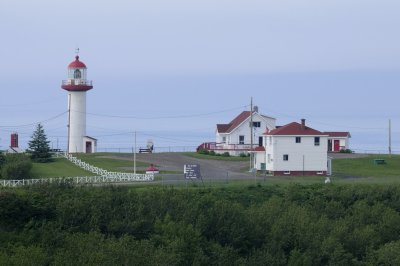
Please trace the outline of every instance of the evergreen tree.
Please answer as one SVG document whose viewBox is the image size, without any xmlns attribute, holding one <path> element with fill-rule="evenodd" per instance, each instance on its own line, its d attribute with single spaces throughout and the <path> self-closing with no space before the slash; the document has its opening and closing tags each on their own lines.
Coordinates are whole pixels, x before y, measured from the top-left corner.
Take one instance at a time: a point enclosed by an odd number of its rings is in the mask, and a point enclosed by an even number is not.
<svg viewBox="0 0 400 266">
<path fill-rule="evenodd" d="M 51 141 L 48 141 L 42 125 L 39 122 L 36 129 L 31 138 L 31 141 L 27 144 L 29 144 L 29 152 L 31 155 L 31 159 L 36 162 L 47 162 L 51 161 L 51 157 L 49 143 Z"/>
</svg>

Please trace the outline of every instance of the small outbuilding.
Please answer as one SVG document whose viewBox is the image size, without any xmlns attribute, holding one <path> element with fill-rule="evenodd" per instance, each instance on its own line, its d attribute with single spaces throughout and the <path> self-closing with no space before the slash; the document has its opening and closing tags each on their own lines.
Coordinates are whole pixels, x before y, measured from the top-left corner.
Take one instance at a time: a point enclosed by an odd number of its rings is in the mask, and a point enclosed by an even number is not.
<svg viewBox="0 0 400 266">
<path fill-rule="evenodd" d="M 146 168 L 146 174 L 157 174 L 159 173 L 159 169 L 152 164 L 150 166 Z"/>
<path fill-rule="evenodd" d="M 322 132 L 327 135 L 328 135 L 328 152 L 340 152 L 341 150 L 345 150 L 349 149 L 349 138 L 351 138 L 350 132 Z"/>
</svg>

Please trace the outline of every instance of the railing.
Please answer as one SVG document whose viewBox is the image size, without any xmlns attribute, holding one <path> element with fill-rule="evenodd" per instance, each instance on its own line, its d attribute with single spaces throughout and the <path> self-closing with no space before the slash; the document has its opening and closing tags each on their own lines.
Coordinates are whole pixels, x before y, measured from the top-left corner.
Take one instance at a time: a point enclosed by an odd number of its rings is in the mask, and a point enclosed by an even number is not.
<svg viewBox="0 0 400 266">
<path fill-rule="evenodd" d="M 253 144 L 253 146 L 250 145 L 252 144 L 235 144 L 219 143 L 211 142 L 209 143 L 204 143 L 199 147 L 204 147 L 205 149 L 212 150 L 247 150 L 245 151 L 251 150 L 251 147 L 254 149 L 260 145 L 256 144 Z"/>
<path fill-rule="evenodd" d="M 154 178 L 148 175 L 148 180 L 141 179 L 139 180 L 134 177 L 125 176 L 117 177 L 95 176 L 73 177 L 48 178 L 38 179 L 33 179 L 11 180 L 0 180 L 0 186 L 7 187 L 17 187 L 29 185 L 42 184 L 50 184 L 54 183 L 59 184 L 65 183 L 80 184 L 85 184 L 108 183 L 122 183 L 142 181 L 153 181 Z"/>
<path fill-rule="evenodd" d="M 62 80 L 62 85 L 77 85 L 92 86 L 92 81 L 78 79 L 74 80 L 76 79 L 71 79 L 69 80 Z"/>
<path fill-rule="evenodd" d="M 153 181 L 154 179 L 154 175 L 152 174 L 137 174 L 131 173 L 115 172 L 111 172 L 101 168 L 94 166 L 91 165 L 85 162 L 84 162 L 68 153 L 60 153 L 58 154 L 64 157 L 79 167 L 85 170 L 100 176 L 112 179 L 115 178 L 125 179 L 127 181 Z"/>
<path fill-rule="evenodd" d="M 198 146 L 164 146 L 160 147 L 156 145 L 153 149 L 152 153 L 176 152 L 195 152 L 197 147 Z M 134 148 L 132 147 L 127 148 L 127 147 L 122 148 L 120 147 L 98 147 L 96 152 L 105 152 L 126 153 L 133 153 Z M 137 152 L 139 153 L 139 148 L 137 148 Z"/>
<path fill-rule="evenodd" d="M 79 167 L 83 169 L 92 173 L 96 174 L 98 176 L 71 177 L 60 177 L 52 178 L 32 179 L 10 180 L 0 180 L 0 186 L 7 187 L 16 187 L 21 186 L 38 184 L 59 183 L 87 184 L 104 183 L 115 183 L 138 182 L 138 181 L 145 182 L 154 181 L 154 174 L 140 174 L 117 172 L 111 172 L 98 167 L 93 166 L 69 154 L 59 152 L 55 154 L 58 157 L 64 157 Z"/>
</svg>

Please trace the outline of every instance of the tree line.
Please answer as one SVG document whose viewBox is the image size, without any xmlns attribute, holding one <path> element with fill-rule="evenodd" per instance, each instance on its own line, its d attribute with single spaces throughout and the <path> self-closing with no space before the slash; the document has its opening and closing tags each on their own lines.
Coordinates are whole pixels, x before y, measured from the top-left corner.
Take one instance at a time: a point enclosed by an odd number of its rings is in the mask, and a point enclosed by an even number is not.
<svg viewBox="0 0 400 266">
<path fill-rule="evenodd" d="M 258 185 L 228 188 L 120 187 L 74 187 L 67 184 L 61 186 L 49 185 L 35 186 L 17 189 L 0 189 L 0 265 L 400 265 L 400 186 L 338 185 L 324 185 L 303 186 L 294 184 L 289 186 L 264 186 Z"/>
</svg>

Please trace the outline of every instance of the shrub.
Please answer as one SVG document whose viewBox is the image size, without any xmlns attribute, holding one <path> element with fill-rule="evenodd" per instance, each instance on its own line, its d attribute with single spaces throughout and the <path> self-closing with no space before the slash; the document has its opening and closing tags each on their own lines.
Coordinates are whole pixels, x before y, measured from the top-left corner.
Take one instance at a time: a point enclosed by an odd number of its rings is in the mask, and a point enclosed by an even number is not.
<svg viewBox="0 0 400 266">
<path fill-rule="evenodd" d="M 213 150 L 209 152 L 209 155 L 215 156 L 216 155 L 215 150 L 214 152 Z"/>
<path fill-rule="evenodd" d="M 239 156 L 242 157 L 247 157 L 247 154 L 242 152 L 242 154 L 241 152 Z"/>
<path fill-rule="evenodd" d="M 208 155 L 209 153 L 209 151 L 204 149 L 201 149 L 201 151 L 200 149 L 198 153 L 201 154 Z"/>
<path fill-rule="evenodd" d="M 349 149 L 344 149 L 340 150 L 340 153 L 353 153 L 353 151 Z"/>
<path fill-rule="evenodd" d="M 225 152 L 221 155 L 224 157 L 230 157 L 230 156 L 229 152 Z"/>
<path fill-rule="evenodd" d="M 29 178 L 30 172 L 32 168 L 32 163 L 29 157 L 24 154 L 7 154 L 5 163 L 2 167 L 1 170 L 1 174 L 2 178 L 7 179 L 18 179 Z"/>
</svg>

